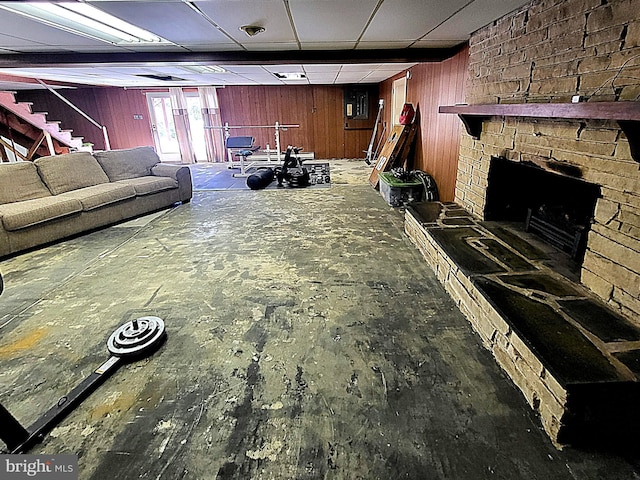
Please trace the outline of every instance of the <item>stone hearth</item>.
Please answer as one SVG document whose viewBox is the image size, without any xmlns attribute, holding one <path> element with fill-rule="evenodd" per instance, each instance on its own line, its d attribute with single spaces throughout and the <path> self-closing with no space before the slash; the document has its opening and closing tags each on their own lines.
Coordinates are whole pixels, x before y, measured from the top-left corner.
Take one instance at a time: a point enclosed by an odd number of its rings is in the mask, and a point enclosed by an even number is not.
<svg viewBox="0 0 640 480">
<path fill-rule="evenodd" d="M 640 417 L 637 407 L 640 396 L 640 329 L 610 309 L 583 286 L 558 273 L 561 269 L 554 249 L 531 238 L 508 223 L 479 221 L 458 205 L 429 202 L 408 207 L 405 216 L 405 231 L 418 248 L 498 363 L 522 392 L 530 406 L 539 413 L 543 428 L 556 445 L 602 442 L 613 442 L 638 428 Z"/>
</svg>

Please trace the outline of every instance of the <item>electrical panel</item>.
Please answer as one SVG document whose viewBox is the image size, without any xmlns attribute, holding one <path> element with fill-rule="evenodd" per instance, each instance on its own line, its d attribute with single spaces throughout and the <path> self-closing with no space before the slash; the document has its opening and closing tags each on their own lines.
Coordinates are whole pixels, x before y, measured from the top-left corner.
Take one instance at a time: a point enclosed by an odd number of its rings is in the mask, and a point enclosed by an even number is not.
<svg viewBox="0 0 640 480">
<path fill-rule="evenodd" d="M 369 89 L 361 86 L 346 86 L 344 90 L 344 114 L 348 119 L 361 120 L 365 120 L 369 118 Z"/>
</svg>

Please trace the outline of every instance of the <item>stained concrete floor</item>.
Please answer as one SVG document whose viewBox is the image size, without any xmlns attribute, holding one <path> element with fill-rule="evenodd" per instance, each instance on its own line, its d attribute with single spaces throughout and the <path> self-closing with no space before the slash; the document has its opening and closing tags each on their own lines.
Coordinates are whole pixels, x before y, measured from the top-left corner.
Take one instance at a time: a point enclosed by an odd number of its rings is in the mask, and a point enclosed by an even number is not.
<svg viewBox="0 0 640 480">
<path fill-rule="evenodd" d="M 81 479 L 529 479 L 640 479 L 639 454 L 555 449 L 519 392 L 502 373 L 403 232 L 403 218 L 367 184 L 369 170 L 363 162 L 332 161 L 333 187 L 320 190 L 216 191 L 198 192 L 188 204 L 0 261 L 6 289 L 0 300 L 0 402 L 27 426 L 108 357 L 105 340 L 117 326 L 142 315 L 158 315 L 165 320 L 169 337 L 163 347 L 149 358 L 123 366 L 31 452 L 78 454 Z"/>
</svg>

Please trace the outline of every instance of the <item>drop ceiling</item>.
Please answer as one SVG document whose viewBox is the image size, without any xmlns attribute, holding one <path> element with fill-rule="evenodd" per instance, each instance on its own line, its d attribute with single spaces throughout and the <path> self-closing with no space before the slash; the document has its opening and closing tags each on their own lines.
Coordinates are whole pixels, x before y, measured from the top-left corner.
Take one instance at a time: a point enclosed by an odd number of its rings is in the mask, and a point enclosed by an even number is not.
<svg viewBox="0 0 640 480">
<path fill-rule="evenodd" d="M 0 74 L 32 78 L 59 83 L 129 87 L 224 85 L 274 85 L 378 83 L 422 61 L 437 61 L 452 55 L 456 47 L 466 42 L 472 32 L 526 3 L 522 0 L 207 0 L 201 1 L 159 0 L 87 1 L 87 3 L 162 37 L 171 43 L 161 45 L 116 45 L 68 32 L 7 11 L 0 11 Z M 198 73 L 196 66 L 214 65 L 224 68 L 225 73 Z M 244 25 L 264 26 L 265 31 L 251 37 L 239 28 Z M 21 83 L 2 76 L 0 89 L 16 89 Z M 303 78 L 297 81 L 279 78 L 274 73 L 302 73 Z"/>
</svg>

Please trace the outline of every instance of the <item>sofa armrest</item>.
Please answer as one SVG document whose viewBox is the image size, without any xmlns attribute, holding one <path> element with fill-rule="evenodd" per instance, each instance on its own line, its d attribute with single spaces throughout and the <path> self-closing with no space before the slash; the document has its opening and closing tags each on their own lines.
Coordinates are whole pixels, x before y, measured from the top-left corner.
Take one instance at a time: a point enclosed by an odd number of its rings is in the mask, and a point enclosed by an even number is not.
<svg viewBox="0 0 640 480">
<path fill-rule="evenodd" d="M 192 197 L 192 181 L 190 169 L 186 166 L 159 163 L 152 167 L 151 172 L 153 175 L 158 176 L 170 177 L 177 181 L 180 195 L 180 200 L 184 203 L 189 202 Z"/>
</svg>

